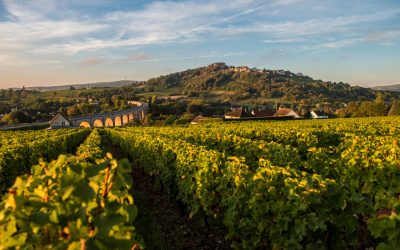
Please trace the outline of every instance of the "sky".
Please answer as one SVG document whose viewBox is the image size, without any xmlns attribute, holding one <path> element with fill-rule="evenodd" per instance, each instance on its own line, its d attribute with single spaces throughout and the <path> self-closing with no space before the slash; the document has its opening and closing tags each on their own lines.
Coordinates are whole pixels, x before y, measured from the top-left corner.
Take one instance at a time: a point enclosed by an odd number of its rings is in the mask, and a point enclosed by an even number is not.
<svg viewBox="0 0 400 250">
<path fill-rule="evenodd" d="M 203 66 L 216 62 L 224 62 L 229 65 L 239 66 L 243 65 L 260 68 L 289 70 L 296 73 L 301 72 L 313 78 L 327 81 L 346 82 L 352 85 L 365 86 L 400 84 L 400 0 L 192 0 L 158 1 L 136 0 L 0 0 L 0 88 L 31 86 L 41 86 L 121 80 L 126 78 L 132 80 L 146 80 L 152 77 Z"/>
</svg>

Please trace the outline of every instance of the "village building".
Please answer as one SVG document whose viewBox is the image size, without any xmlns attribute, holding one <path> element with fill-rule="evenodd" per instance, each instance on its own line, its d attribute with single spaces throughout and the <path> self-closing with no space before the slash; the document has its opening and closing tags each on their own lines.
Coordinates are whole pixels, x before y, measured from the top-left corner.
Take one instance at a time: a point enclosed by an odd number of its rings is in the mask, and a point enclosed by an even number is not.
<svg viewBox="0 0 400 250">
<path fill-rule="evenodd" d="M 246 117 L 247 117 L 247 115 L 245 109 L 242 107 L 238 108 L 237 108 L 232 111 L 226 113 L 224 117 L 226 119 L 240 119 Z"/>
<path fill-rule="evenodd" d="M 315 119 L 326 119 L 330 117 L 323 111 L 311 111 L 311 113 L 310 113 L 312 118 Z"/>
<path fill-rule="evenodd" d="M 197 115 L 199 116 L 194 117 L 192 121 L 191 122 L 192 125 L 196 125 L 200 123 L 200 122 L 203 117 L 202 115 Z"/>
<path fill-rule="evenodd" d="M 257 109 L 253 109 L 251 113 L 253 117 L 273 117 L 274 115 L 274 111 L 270 110 L 265 110 Z"/>
<path fill-rule="evenodd" d="M 234 67 L 232 68 L 234 72 L 250 72 L 250 68 L 246 66 L 237 66 L 239 67 Z"/>
<path fill-rule="evenodd" d="M 71 124 L 69 120 L 62 115 L 61 114 L 57 114 L 49 123 L 50 124 L 50 128 L 60 128 L 67 127 L 71 126 Z"/>
<path fill-rule="evenodd" d="M 227 68 L 227 65 L 225 63 L 221 62 L 216 62 L 218 63 L 214 63 L 209 66 L 211 66 L 223 69 Z"/>
<path fill-rule="evenodd" d="M 275 114 L 275 116 L 284 116 L 289 117 L 300 118 L 300 116 L 295 112 L 291 109 L 285 108 L 279 108 L 279 109 Z"/>
</svg>

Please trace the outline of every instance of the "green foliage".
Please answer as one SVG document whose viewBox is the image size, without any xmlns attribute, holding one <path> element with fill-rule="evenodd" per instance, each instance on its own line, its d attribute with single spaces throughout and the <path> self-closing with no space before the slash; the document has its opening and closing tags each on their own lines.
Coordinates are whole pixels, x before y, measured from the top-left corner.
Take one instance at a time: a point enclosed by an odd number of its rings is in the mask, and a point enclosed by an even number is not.
<svg viewBox="0 0 400 250">
<path fill-rule="evenodd" d="M 391 105 L 389 110 L 388 115 L 391 116 L 400 115 L 400 101 L 398 100 L 394 100 Z"/>
<path fill-rule="evenodd" d="M 358 107 L 356 111 L 353 112 L 352 116 L 355 117 L 368 117 L 385 116 L 387 115 L 388 109 L 384 101 L 382 93 L 378 93 L 377 98 L 376 96 L 375 102 L 369 101 L 365 101 L 361 103 Z"/>
<path fill-rule="evenodd" d="M 40 158 L 47 160 L 57 159 L 58 154 L 70 152 L 78 146 L 90 132 L 90 130 L 84 129 L 64 129 L 51 132 L 40 131 L 18 132 L 9 132 L 10 137 L 6 138 L 4 137 L 0 139 L 0 193 L 4 192 L 6 188 L 12 184 L 17 176 L 24 174 L 29 172 L 31 166 L 38 163 Z"/>
<path fill-rule="evenodd" d="M 190 114 L 186 114 L 188 113 L 184 114 L 181 117 L 174 122 L 177 124 L 187 124 L 191 122 L 195 116 L 196 115 Z"/>
<path fill-rule="evenodd" d="M 4 116 L 2 120 L 7 123 L 9 124 L 16 125 L 14 124 L 26 123 L 31 122 L 31 120 L 24 112 L 20 111 L 14 111 Z"/>
<path fill-rule="evenodd" d="M 147 114 L 149 115 L 146 115 L 143 121 L 143 125 L 152 125 L 154 123 L 154 119 L 152 114 Z"/>
<path fill-rule="evenodd" d="M 398 198 L 400 177 L 400 147 L 398 139 L 400 135 L 400 120 L 396 118 L 376 118 L 372 119 L 340 119 L 324 121 L 268 122 L 253 122 L 210 124 L 191 127 L 124 128 L 117 130 L 107 129 L 106 133 L 116 145 L 120 145 L 123 151 L 131 157 L 136 165 L 141 167 L 171 194 L 188 206 L 191 215 L 200 214 L 215 218 L 223 223 L 228 231 L 227 237 L 233 242 L 233 247 L 239 249 L 363 249 L 376 246 L 380 249 L 396 249 L 400 247 L 398 240 L 400 231 Z"/>
<path fill-rule="evenodd" d="M 78 109 L 77 105 L 75 105 L 73 106 L 68 108 L 66 112 L 67 116 L 77 116 L 81 114 L 79 108 Z"/>
<path fill-rule="evenodd" d="M 174 115 L 170 115 L 165 119 L 164 124 L 165 125 L 172 125 L 177 119 L 178 118 Z"/>
<path fill-rule="evenodd" d="M 61 155 L 57 160 L 50 163 L 41 163 L 33 168 L 32 176 L 24 175 L 17 178 L 14 185 L 4 197 L 0 207 L 0 248 L 5 249 L 11 248 L 38 249 L 133 249 L 137 244 L 133 222 L 137 214 L 137 210 L 129 191 L 132 185 L 132 180 L 129 174 L 131 168 L 126 160 L 118 162 L 110 157 L 95 164 L 88 163 L 77 157 Z"/>
<path fill-rule="evenodd" d="M 400 164 L 400 119 L 396 117 L 319 120 L 224 123 L 217 123 L 194 126 L 108 128 L 102 131 L 117 146 L 171 195 L 186 205 L 191 216 L 205 216 L 223 224 L 227 230 L 227 236 L 235 249 L 400 249 L 400 204 L 399 200 Z M 0 176 L 4 188 L 11 186 L 4 181 L 13 180 L 20 175 L 0 204 L 0 248 L 46 248 L 129 249 L 137 245 L 136 235 L 132 224 L 137 212 L 129 192 L 132 184 L 129 165 L 124 161 L 118 163 L 109 156 L 104 158 L 100 130 L 93 130 L 76 152 L 78 156 L 60 156 L 58 160 L 33 167 L 31 176 L 21 175 L 30 171 L 30 166 L 37 163 L 39 158 L 54 159 L 58 154 L 77 145 L 88 135 L 90 130 L 70 129 L 66 130 L 26 132 L 0 132 Z M 377 98 L 376 104 L 383 103 Z"/>
<path fill-rule="evenodd" d="M 90 162 L 94 162 L 96 159 L 100 159 L 104 157 L 105 153 L 103 149 L 102 140 L 100 133 L 98 129 L 94 129 L 91 133 L 86 139 L 78 148 L 76 154 L 79 157 L 85 160 Z"/>
<path fill-rule="evenodd" d="M 236 93 L 232 98 L 237 100 L 242 99 L 251 99 L 255 97 L 271 98 L 281 98 L 287 101 L 298 101 L 306 99 L 313 103 L 317 103 L 328 102 L 333 103 L 361 101 L 368 100 L 373 101 L 380 92 L 371 89 L 353 86 L 341 82 L 337 83 L 325 82 L 301 75 L 297 75 L 289 71 L 275 70 L 268 70 L 250 69 L 246 67 L 238 67 L 228 66 L 222 63 L 208 65 L 208 66 L 197 68 L 162 76 L 148 80 L 147 84 L 153 86 L 161 86 L 170 88 L 177 87 L 188 93 L 191 91 L 205 91 L 218 90 L 235 91 Z M 398 97 L 399 94 L 392 92 L 385 92 L 386 97 Z"/>
</svg>

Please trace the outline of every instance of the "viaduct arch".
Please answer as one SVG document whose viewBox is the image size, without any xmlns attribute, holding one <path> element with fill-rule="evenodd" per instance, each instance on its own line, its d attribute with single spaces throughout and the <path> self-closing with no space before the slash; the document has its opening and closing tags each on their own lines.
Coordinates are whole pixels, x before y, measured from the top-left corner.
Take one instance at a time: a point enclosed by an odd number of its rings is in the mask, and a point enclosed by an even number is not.
<svg viewBox="0 0 400 250">
<path fill-rule="evenodd" d="M 129 101 L 128 104 L 132 104 L 136 106 L 129 109 L 110 112 L 106 113 L 83 116 L 72 117 L 68 118 L 74 127 L 113 127 L 124 126 L 134 122 L 133 121 L 137 119 L 141 121 L 144 119 L 148 112 L 148 104 L 143 102 Z"/>
</svg>

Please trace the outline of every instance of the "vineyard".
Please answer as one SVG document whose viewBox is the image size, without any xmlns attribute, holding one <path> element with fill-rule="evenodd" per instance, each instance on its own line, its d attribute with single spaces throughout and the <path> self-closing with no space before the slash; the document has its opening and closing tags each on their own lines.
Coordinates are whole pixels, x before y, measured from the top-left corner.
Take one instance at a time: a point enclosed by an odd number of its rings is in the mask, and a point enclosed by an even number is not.
<svg viewBox="0 0 400 250">
<path fill-rule="evenodd" d="M 171 202 L 177 202 L 185 208 L 183 217 L 202 218 L 207 224 L 216 224 L 224 229 L 227 246 L 236 249 L 400 249 L 400 118 L 380 118 L 257 122 L 219 123 L 186 127 L 131 127 L 96 129 L 75 129 L 42 131 L 0 132 L 0 183 L 2 198 L 0 205 L 0 248 L 95 249 L 138 249 L 145 248 L 141 233 L 135 226 L 141 215 L 140 205 L 134 194 L 133 172 L 141 170 L 149 177 L 149 184 L 159 187 L 171 198 Z M 122 155 L 129 160 L 117 159 L 107 152 L 111 144 Z"/>
</svg>

